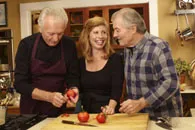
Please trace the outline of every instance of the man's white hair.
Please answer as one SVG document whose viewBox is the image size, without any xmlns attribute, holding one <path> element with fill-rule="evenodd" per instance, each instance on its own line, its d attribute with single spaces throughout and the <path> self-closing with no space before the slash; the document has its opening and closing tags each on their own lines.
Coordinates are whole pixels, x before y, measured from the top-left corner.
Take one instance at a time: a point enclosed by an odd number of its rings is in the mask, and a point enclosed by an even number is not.
<svg viewBox="0 0 195 130">
<path fill-rule="evenodd" d="M 68 22 L 68 17 L 66 11 L 62 8 L 56 8 L 49 7 L 45 8 L 42 10 L 38 20 L 38 24 L 41 30 L 44 24 L 44 21 L 46 16 L 51 16 L 55 17 L 56 20 L 63 20 L 65 25 L 66 26 Z"/>
</svg>

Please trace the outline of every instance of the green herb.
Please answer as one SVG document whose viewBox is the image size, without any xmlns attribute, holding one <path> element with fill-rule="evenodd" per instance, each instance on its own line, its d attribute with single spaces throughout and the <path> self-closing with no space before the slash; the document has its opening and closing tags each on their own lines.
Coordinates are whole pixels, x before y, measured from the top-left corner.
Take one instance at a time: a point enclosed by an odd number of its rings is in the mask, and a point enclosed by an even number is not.
<svg viewBox="0 0 195 130">
<path fill-rule="evenodd" d="M 178 75 L 179 75 L 189 72 L 191 70 L 190 65 L 191 64 L 189 64 L 184 60 L 183 60 L 180 58 L 176 59 L 178 60 L 174 60 L 175 67 Z"/>
</svg>

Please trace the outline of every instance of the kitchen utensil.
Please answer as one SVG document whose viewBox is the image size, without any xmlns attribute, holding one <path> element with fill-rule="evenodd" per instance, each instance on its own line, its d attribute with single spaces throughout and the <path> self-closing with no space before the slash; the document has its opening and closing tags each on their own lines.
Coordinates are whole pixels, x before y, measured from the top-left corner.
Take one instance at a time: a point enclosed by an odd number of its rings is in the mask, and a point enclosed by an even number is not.
<svg viewBox="0 0 195 130">
<path fill-rule="evenodd" d="M 72 121 L 64 120 L 62 120 L 62 123 L 74 125 L 78 125 L 85 126 L 94 127 L 98 127 L 95 125 L 89 124 L 76 122 Z"/>
<path fill-rule="evenodd" d="M 176 31 L 175 29 L 176 33 L 177 36 L 181 35 L 180 27 L 179 22 L 179 18 L 177 13 L 176 19 L 177 25 Z"/>
<path fill-rule="evenodd" d="M 180 35 L 182 39 L 187 40 L 194 38 L 193 37 L 193 33 L 190 27 L 188 18 L 186 12 L 185 14 L 185 18 L 187 26 L 181 33 L 181 35 Z"/>
<path fill-rule="evenodd" d="M 157 125 L 163 128 L 168 130 L 172 130 L 171 126 L 170 126 L 167 124 L 162 122 L 160 123 L 156 123 Z"/>
<path fill-rule="evenodd" d="M 172 126 L 170 120 L 172 119 L 169 117 L 158 117 L 156 122 L 156 126 L 157 125 L 163 128 L 168 130 L 172 130 Z"/>
<path fill-rule="evenodd" d="M 190 77 L 192 80 L 195 80 L 195 58 L 190 64 L 191 71 L 190 69 L 189 73 Z"/>
<path fill-rule="evenodd" d="M 182 47 L 183 45 L 183 38 L 181 38 L 181 33 L 180 29 L 181 31 L 180 27 L 178 13 L 176 17 L 177 26 L 175 31 L 176 35 L 179 39 L 181 42 Z"/>
<path fill-rule="evenodd" d="M 180 9 L 186 9 L 187 7 L 187 3 L 186 2 L 182 0 L 178 0 L 178 5 Z"/>
</svg>

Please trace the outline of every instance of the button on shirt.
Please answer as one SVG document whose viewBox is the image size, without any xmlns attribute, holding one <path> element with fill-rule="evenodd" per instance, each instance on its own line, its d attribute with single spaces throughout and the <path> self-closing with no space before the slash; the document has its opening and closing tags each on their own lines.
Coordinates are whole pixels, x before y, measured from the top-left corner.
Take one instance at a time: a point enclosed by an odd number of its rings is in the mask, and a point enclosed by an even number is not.
<svg viewBox="0 0 195 130">
<path fill-rule="evenodd" d="M 172 58 L 170 49 L 167 42 L 146 32 L 143 39 L 133 48 L 133 54 L 129 48 L 124 48 L 125 68 L 125 74 L 127 91 L 129 99 L 134 99 L 136 100 L 142 97 L 144 97 L 149 104 L 150 105 L 141 111 L 149 113 L 150 117 L 170 116 L 174 117 L 175 116 L 182 116 L 183 114 L 182 106 L 181 97 L 180 91 L 178 87 L 178 81 L 177 74 L 175 69 L 173 60 Z"/>
</svg>

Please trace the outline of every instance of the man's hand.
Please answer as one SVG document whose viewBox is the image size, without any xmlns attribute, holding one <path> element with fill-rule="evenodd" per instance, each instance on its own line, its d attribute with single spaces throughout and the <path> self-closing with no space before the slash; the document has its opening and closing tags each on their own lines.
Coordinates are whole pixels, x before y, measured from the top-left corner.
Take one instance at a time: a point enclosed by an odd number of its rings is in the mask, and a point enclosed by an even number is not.
<svg viewBox="0 0 195 130">
<path fill-rule="evenodd" d="M 55 106 L 59 108 L 62 107 L 62 106 L 67 100 L 68 99 L 61 94 L 62 93 L 57 92 L 53 92 L 50 96 L 49 98 L 51 103 Z"/>
<path fill-rule="evenodd" d="M 35 88 L 32 93 L 32 98 L 37 100 L 46 101 L 51 103 L 55 106 L 57 107 L 61 107 L 66 101 L 67 103 L 68 98 L 63 96 L 61 93 L 57 92 L 51 92 L 43 90 L 36 88 Z"/>
<path fill-rule="evenodd" d="M 148 104 L 144 98 L 140 98 L 139 100 L 133 100 L 129 99 L 120 104 L 121 106 L 119 110 L 120 112 L 129 114 L 130 115 L 138 112 L 148 105 Z"/>
</svg>

